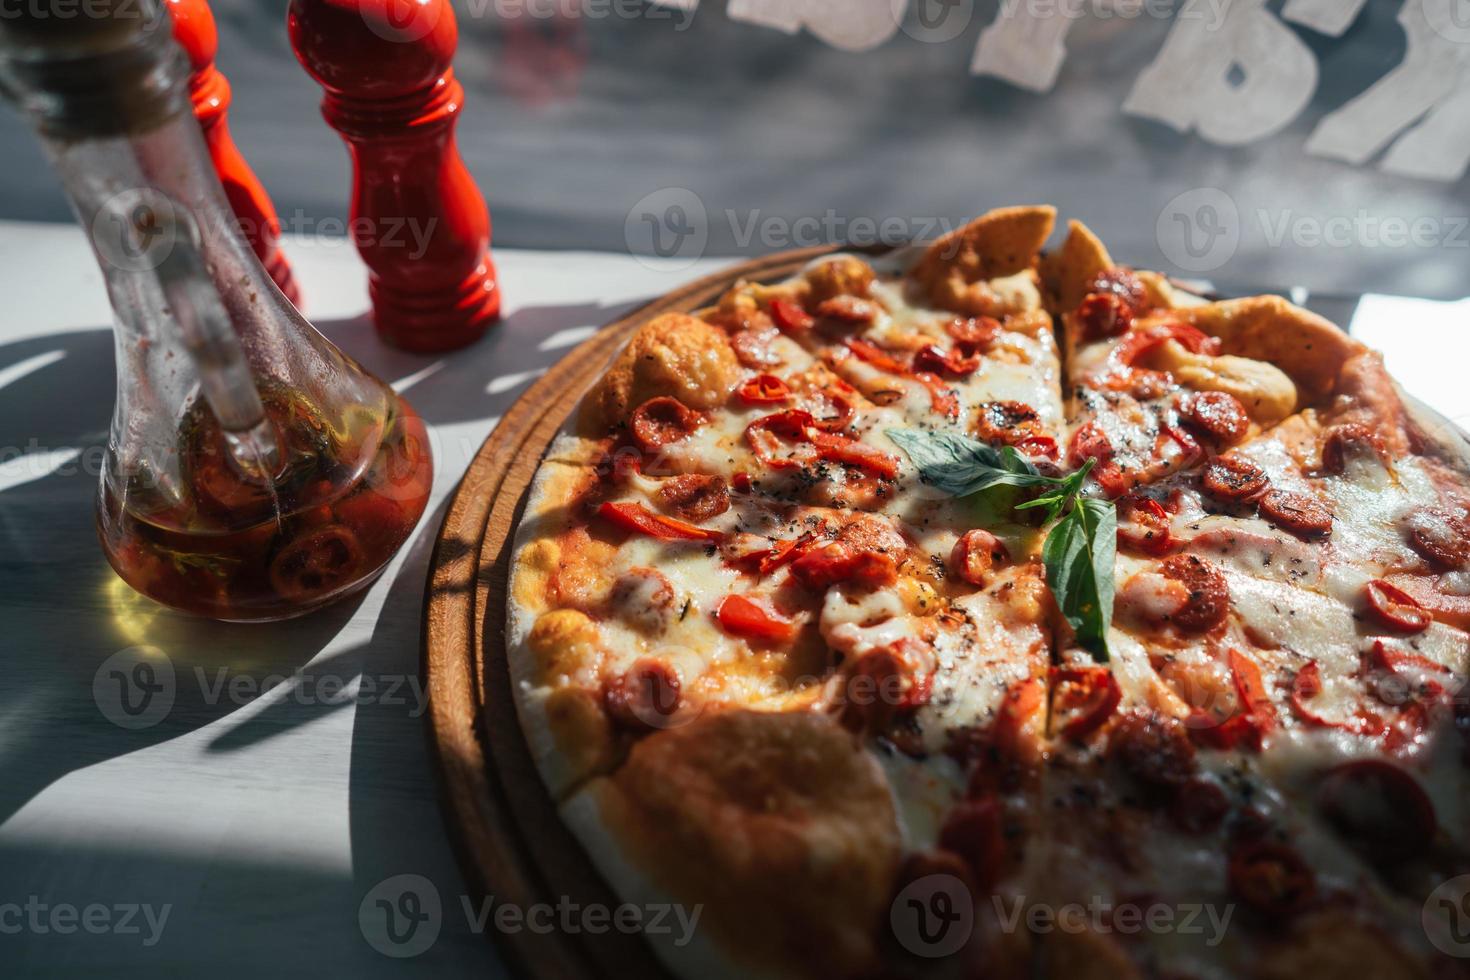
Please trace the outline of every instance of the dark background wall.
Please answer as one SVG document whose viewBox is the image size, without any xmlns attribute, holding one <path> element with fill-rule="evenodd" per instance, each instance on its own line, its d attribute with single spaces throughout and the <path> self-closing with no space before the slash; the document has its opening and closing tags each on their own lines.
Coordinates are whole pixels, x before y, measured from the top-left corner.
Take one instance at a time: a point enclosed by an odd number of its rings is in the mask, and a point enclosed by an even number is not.
<svg viewBox="0 0 1470 980">
<path fill-rule="evenodd" d="M 729 18 L 725 0 L 704 0 L 692 17 L 634 2 L 634 16 L 596 16 L 610 5 L 590 0 L 579 17 L 557 20 L 497 15 L 495 0 L 456 0 L 462 35 L 455 69 L 469 92 L 459 131 L 461 149 L 492 205 L 498 246 L 647 250 L 656 225 L 675 243 L 712 254 L 755 253 L 866 229 L 886 220 L 889 232 L 918 233 L 998 204 L 1047 201 L 1099 228 L 1123 261 L 1171 269 L 1175 252 L 1155 229 L 1172 201 L 1194 188 L 1219 187 L 1235 206 L 1240 246 L 1208 271 L 1217 281 L 1347 291 L 1373 290 L 1448 298 L 1469 294 L 1470 231 L 1455 229 L 1469 202 L 1470 179 L 1441 183 L 1385 175 L 1372 161 L 1361 167 L 1309 156 L 1303 146 L 1317 122 L 1399 63 L 1406 49 L 1396 0 L 1372 0 L 1345 35 L 1334 39 L 1293 26 L 1317 57 L 1321 76 L 1312 102 L 1285 131 L 1247 146 L 1226 148 L 1123 113 L 1121 107 L 1140 70 L 1154 58 L 1171 26 L 1167 17 L 1083 18 L 1071 32 L 1069 54 L 1053 92 L 1036 94 L 967 72 L 980 30 L 997 16 L 995 0 L 958 4 L 964 29 L 945 43 L 925 43 L 902 31 L 872 52 L 834 50 L 805 32 L 794 36 Z M 272 194 L 289 229 L 329 233 L 346 213 L 347 161 L 339 140 L 318 117 L 319 90 L 299 68 L 286 42 L 284 0 L 214 0 L 221 36 L 220 63 L 236 89 L 231 121 L 237 140 Z M 35 143 L 12 112 L 0 110 L 0 218 L 65 221 L 66 207 Z M 1362 214 L 1369 222 L 1430 220 L 1440 231 L 1429 245 L 1384 246 L 1355 230 L 1344 243 L 1314 243 L 1294 230 Z"/>
</svg>

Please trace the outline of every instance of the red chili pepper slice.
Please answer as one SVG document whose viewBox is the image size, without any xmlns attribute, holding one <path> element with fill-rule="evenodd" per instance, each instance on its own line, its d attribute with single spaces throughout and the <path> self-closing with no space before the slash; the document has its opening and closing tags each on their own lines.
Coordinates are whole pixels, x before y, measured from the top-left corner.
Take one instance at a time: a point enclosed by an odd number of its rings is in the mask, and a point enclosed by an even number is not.
<svg viewBox="0 0 1470 980">
<path fill-rule="evenodd" d="M 923 347 L 915 353 L 912 364 L 914 371 L 938 374 L 947 373 L 962 376 L 972 374 L 981 367 L 982 359 L 981 354 L 972 351 L 967 354 L 957 346 L 947 351 L 931 344 Z"/>
<path fill-rule="evenodd" d="M 737 391 L 738 397 L 747 404 L 770 404 L 783 402 L 790 398 L 791 392 L 787 384 L 777 376 L 769 374 L 760 374 L 744 382 Z"/>
<path fill-rule="evenodd" d="M 1199 444 L 1189 433 L 1177 426 L 1168 423 L 1164 423 L 1158 438 L 1170 440 L 1179 447 L 1181 458 L 1178 464 L 1183 467 L 1187 467 L 1205 455 Z M 1162 457 L 1162 448 L 1156 439 L 1155 451 Z"/>
<path fill-rule="evenodd" d="M 1376 735 L 1382 733 L 1385 726 L 1378 716 L 1370 712 L 1358 711 L 1351 718 L 1341 721 L 1336 721 L 1323 717 L 1308 705 L 1323 689 L 1318 663 L 1314 660 L 1309 662 L 1300 669 L 1294 679 L 1289 699 L 1296 714 L 1306 723 L 1317 727 L 1332 728 L 1363 735 Z"/>
<path fill-rule="evenodd" d="M 1409 633 L 1417 633 L 1426 630 L 1432 621 L 1430 613 L 1416 600 L 1401 589 L 1382 579 L 1376 579 L 1366 583 L 1365 594 L 1368 608 L 1384 624 L 1393 629 Z"/>
<path fill-rule="evenodd" d="M 1052 668 L 1052 676 L 1054 683 L 1078 686 L 1082 692 L 1083 708 L 1059 730 L 1063 737 L 1080 741 L 1103 725 L 1114 713 L 1122 699 L 1122 692 L 1110 668 L 1100 666 L 1088 668 Z M 1055 697 L 1069 701 L 1073 699 L 1070 690 L 1064 694 L 1059 687 Z"/>
<path fill-rule="evenodd" d="M 846 347 L 860 360 L 882 371 L 906 377 L 909 373 L 908 367 L 871 342 L 857 338 L 849 338 L 845 342 Z"/>
<path fill-rule="evenodd" d="M 1260 752 L 1263 744 L 1261 731 L 1246 714 L 1236 714 L 1218 724 L 1204 712 L 1196 710 L 1186 722 L 1190 736 L 1193 740 L 1209 747 L 1228 751 L 1243 745 Z"/>
<path fill-rule="evenodd" d="M 701 528 L 691 524 L 653 512 L 642 504 L 629 502 L 604 502 L 598 509 L 599 515 L 624 529 L 663 540 L 680 540 L 720 542 L 724 539 L 724 533 L 716 530 Z"/>
<path fill-rule="evenodd" d="M 938 376 L 930 372 L 914 371 L 874 344 L 866 340 L 851 338 L 844 342 L 850 352 L 860 360 L 884 372 L 913 379 L 924 385 L 929 392 L 933 409 L 941 414 L 950 417 L 957 415 L 959 410 L 958 398 L 943 382 Z"/>
<path fill-rule="evenodd" d="M 814 430 L 808 435 L 822 457 L 831 461 L 864 468 L 884 478 L 892 479 L 898 477 L 900 464 L 897 458 L 859 441 L 835 434 Z"/>
<path fill-rule="evenodd" d="M 783 440 L 798 443 L 809 442 L 806 435 L 815 425 L 815 420 L 809 412 L 793 409 L 759 418 L 748 425 L 746 431 L 746 439 L 758 459 L 765 465 L 773 469 L 796 468 L 804 465 L 811 460 L 778 455 Z"/>
<path fill-rule="evenodd" d="M 885 478 L 895 478 L 899 472 L 899 459 L 856 440 L 824 431 L 817 426 L 811 413 L 800 410 L 790 410 L 754 420 L 746 429 L 747 440 L 759 460 L 774 468 L 791 468 L 805 465 L 807 460 L 777 455 L 780 439 L 810 444 L 821 458 L 840 463 L 865 468 Z"/>
<path fill-rule="evenodd" d="M 1030 677 L 1012 684 L 1007 691 L 998 710 L 992 731 L 992 740 L 997 753 L 1004 759 L 1016 761 L 1023 757 L 1022 732 L 1029 721 L 1044 706 L 1046 691 L 1045 685 L 1041 677 Z"/>
<path fill-rule="evenodd" d="M 1179 321 L 1160 322 L 1132 328 L 1111 352 L 1111 359 L 1118 365 L 1131 368 L 1138 359 L 1170 340 L 1174 340 L 1191 353 L 1217 355 L 1221 346 L 1219 339 L 1208 336 L 1192 325 Z"/>
<path fill-rule="evenodd" d="M 1278 718 L 1275 706 L 1270 702 L 1259 667 L 1254 661 L 1231 647 L 1227 656 L 1237 694 L 1245 712 L 1263 734 L 1268 733 L 1275 727 Z"/>
<path fill-rule="evenodd" d="M 745 595 L 731 594 L 724 597 L 716 609 L 716 617 L 723 629 L 732 635 L 768 642 L 785 642 L 795 636 L 799 625 L 777 615 L 763 604 Z"/>
<path fill-rule="evenodd" d="M 914 375 L 915 380 L 919 381 L 927 390 L 930 396 L 931 408 L 936 412 L 946 417 L 953 418 L 958 416 L 960 408 L 959 398 L 937 375 L 925 372 L 919 372 Z"/>
<path fill-rule="evenodd" d="M 810 330 L 815 324 L 814 318 L 795 302 L 784 299 L 774 299 L 769 306 L 772 319 L 779 329 L 787 333 L 800 333 Z"/>
</svg>

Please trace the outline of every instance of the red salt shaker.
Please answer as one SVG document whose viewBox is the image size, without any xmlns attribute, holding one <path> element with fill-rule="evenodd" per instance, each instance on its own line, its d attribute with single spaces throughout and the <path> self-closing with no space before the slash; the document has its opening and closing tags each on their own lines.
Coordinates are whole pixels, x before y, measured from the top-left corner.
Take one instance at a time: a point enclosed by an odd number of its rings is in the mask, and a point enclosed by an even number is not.
<svg viewBox="0 0 1470 980">
<path fill-rule="evenodd" d="M 217 26 L 206 0 L 167 0 L 175 38 L 185 51 L 191 64 L 190 93 L 194 113 L 200 124 L 212 161 L 233 211 L 251 247 L 279 288 L 294 304 L 299 305 L 299 290 L 290 268 L 279 247 L 280 228 L 278 216 L 267 193 L 234 142 L 225 119 L 231 100 L 231 88 L 225 77 L 214 65 L 218 44 Z"/>
<path fill-rule="evenodd" d="M 458 37 L 455 17 L 447 0 L 291 0 L 288 15 L 289 37 L 299 61 L 325 91 L 323 116 L 348 144 L 353 162 L 352 237 L 369 270 L 375 324 L 382 339 L 395 346 L 414 351 L 445 351 L 476 341 L 499 315 L 501 299 L 489 250 L 491 231 L 489 211 L 455 144 L 454 127 L 464 94 L 450 67 Z"/>
</svg>

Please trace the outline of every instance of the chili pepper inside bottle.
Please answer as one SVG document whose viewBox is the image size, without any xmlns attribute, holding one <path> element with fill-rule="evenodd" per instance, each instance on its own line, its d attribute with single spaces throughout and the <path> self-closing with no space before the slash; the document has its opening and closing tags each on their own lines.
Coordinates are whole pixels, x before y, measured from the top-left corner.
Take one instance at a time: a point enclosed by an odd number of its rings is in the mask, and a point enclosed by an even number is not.
<svg viewBox="0 0 1470 980">
<path fill-rule="evenodd" d="M 46 146 L 99 263 L 114 312 L 118 394 L 99 488 L 96 524 L 111 567 L 135 590 L 174 608 L 226 621 L 264 621 L 304 614 L 352 593 L 374 580 L 408 538 L 426 506 L 433 475 L 425 424 L 405 401 L 322 337 L 277 289 L 242 236 L 223 194 L 187 99 L 188 66 L 157 0 L 97 0 L 92 17 L 57 19 L 41 6 L 0 21 L 0 88 L 27 113 Z"/>
</svg>

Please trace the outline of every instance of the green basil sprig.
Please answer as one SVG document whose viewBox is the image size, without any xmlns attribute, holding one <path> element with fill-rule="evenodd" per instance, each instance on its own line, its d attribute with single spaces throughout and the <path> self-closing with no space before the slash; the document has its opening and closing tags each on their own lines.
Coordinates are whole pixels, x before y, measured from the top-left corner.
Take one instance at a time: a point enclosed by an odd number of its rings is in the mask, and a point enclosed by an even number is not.
<svg viewBox="0 0 1470 980">
<path fill-rule="evenodd" d="M 957 433 L 920 430 L 887 430 L 886 434 L 911 459 L 924 483 L 957 498 L 985 493 L 997 487 L 1040 488 L 1044 492 L 1012 509 L 1044 509 L 1044 523 L 1053 524 L 1041 549 L 1047 580 L 1064 617 L 1075 631 L 1079 643 L 1099 662 L 1108 661 L 1107 631 L 1113 615 L 1117 518 L 1111 502 L 1081 496 L 1081 490 L 1094 461 L 1063 477 L 1046 476 L 1011 447 L 996 448 Z"/>
</svg>

